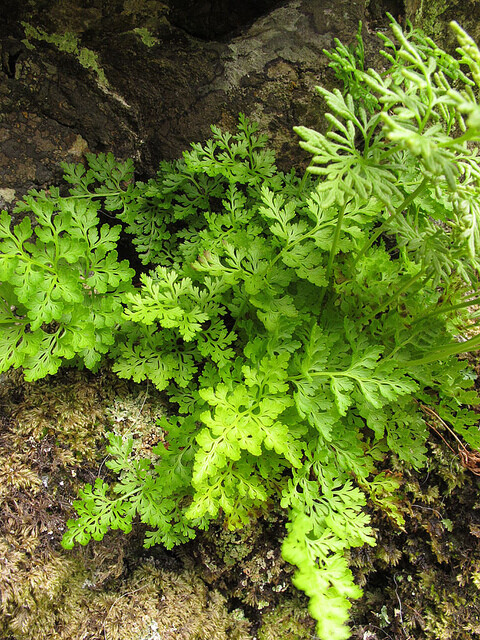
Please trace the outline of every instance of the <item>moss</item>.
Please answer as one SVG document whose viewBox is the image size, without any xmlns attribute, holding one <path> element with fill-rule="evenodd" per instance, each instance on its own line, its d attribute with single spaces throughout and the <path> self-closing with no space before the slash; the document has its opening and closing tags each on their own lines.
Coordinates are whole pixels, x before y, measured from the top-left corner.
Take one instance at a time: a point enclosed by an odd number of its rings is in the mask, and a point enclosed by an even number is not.
<svg viewBox="0 0 480 640">
<path fill-rule="evenodd" d="M 35 383 L 25 384 L 20 373 L 16 372 L 6 376 L 0 395 L 0 402 L 15 424 L 13 438 L 18 445 L 29 441 L 34 448 L 34 443 L 47 440 L 55 450 L 51 457 L 55 459 L 57 466 L 72 464 L 78 459 L 93 460 L 97 458 L 99 447 L 109 423 L 106 412 L 106 405 L 114 400 L 115 394 L 122 391 L 126 392 L 127 387 L 108 374 L 103 374 L 99 377 L 89 376 L 75 370 L 67 370 L 52 383 L 52 378 L 46 378 Z"/>
<path fill-rule="evenodd" d="M 140 526 L 128 537 L 113 531 L 102 541 L 68 552 L 60 548 L 60 539 L 79 485 L 105 472 L 105 430 L 132 435 L 140 445 L 135 453 L 144 457 L 163 436 L 157 425 L 157 417 L 166 411 L 161 395 L 146 386 L 127 383 L 105 371 L 95 375 L 83 371 L 63 370 L 57 376 L 26 384 L 18 371 L 4 375 L 0 392 L 2 415 L 0 422 L 0 500 L 3 518 L 0 522 L 0 621 L 0 636 L 14 640 L 30 640 L 49 637 L 53 640 L 140 640 L 176 639 L 181 640 L 252 640 L 258 628 L 265 638 L 295 637 L 312 637 L 308 635 L 290 635 L 295 630 L 313 628 L 303 599 L 291 588 L 291 568 L 281 559 L 278 538 L 283 535 L 283 521 L 275 514 L 252 520 L 250 527 L 231 532 L 218 525 L 172 554 L 156 547 L 148 556 L 142 547 L 143 535 Z"/>
<path fill-rule="evenodd" d="M 476 575 L 480 561 L 480 551 L 476 538 L 480 516 L 480 506 L 477 502 L 480 479 L 463 468 L 458 457 L 435 435 L 429 442 L 430 450 L 426 469 L 419 472 L 404 469 L 399 462 L 391 461 L 397 472 L 401 472 L 404 478 L 401 505 L 405 520 L 404 530 L 389 526 L 375 514 L 378 547 L 368 550 L 357 550 L 352 553 L 352 564 L 360 582 L 364 584 L 365 594 L 362 600 L 353 604 L 354 638 L 375 640 L 388 636 L 404 640 L 466 640 L 480 637 L 480 601 Z"/>
<path fill-rule="evenodd" d="M 192 568 L 185 568 L 180 561 L 174 562 L 160 550 L 161 560 L 140 559 L 142 536 L 110 534 L 101 542 L 69 552 L 62 550 L 59 543 L 78 485 L 102 471 L 104 433 L 109 428 L 141 438 L 144 449 L 156 443 L 162 435 L 156 424 L 156 417 L 164 411 L 163 399 L 145 386 L 127 384 L 106 372 L 96 375 L 65 369 L 58 377 L 26 384 L 18 372 L 3 376 L 0 399 L 2 409 L 0 423 L 1 465 L 0 474 L 0 501 L 2 512 L 0 527 L 0 637 L 24 640 L 47 638 L 54 640 L 75 640 L 79 638 L 121 640 L 161 637 L 194 640 L 247 640 L 249 623 L 240 611 L 230 612 L 226 598 L 219 590 L 208 586 Z"/>
<path fill-rule="evenodd" d="M 250 638 L 248 621 L 236 612 L 229 612 L 225 598 L 219 591 L 210 589 L 194 572 L 178 569 L 174 571 L 162 569 L 153 560 L 140 562 L 133 572 L 112 579 L 113 568 L 118 564 L 114 554 L 109 555 L 103 545 L 92 546 L 87 552 L 76 551 L 67 558 L 64 554 L 56 552 L 37 557 L 33 564 L 26 554 L 11 551 L 6 544 L 0 542 L 0 552 L 5 560 L 3 566 L 9 569 L 0 573 L 0 583 L 2 590 L 2 619 L 0 631 L 20 640 L 35 640 L 39 638 L 50 638 L 54 640 L 71 640 L 79 638 L 118 640 L 138 640 L 146 637 L 153 629 L 162 639 L 189 640 L 246 640 Z M 103 564 L 103 578 L 92 573 L 92 568 L 102 566 L 102 561 L 97 553 L 100 548 L 104 551 Z M 110 549 L 120 550 L 125 541 L 120 538 L 110 540 Z"/>
<path fill-rule="evenodd" d="M 258 640 L 304 640 L 316 638 L 315 631 L 315 626 L 306 609 L 303 602 L 293 602 L 282 603 L 263 617 L 262 624 L 257 633 Z"/>
<path fill-rule="evenodd" d="M 282 515 L 272 511 L 257 515 L 246 528 L 229 532 L 218 523 L 189 543 L 169 553 L 160 548 L 144 551 L 141 525 L 129 536 L 111 532 L 103 541 L 67 553 L 58 545 L 78 486 L 105 472 L 105 430 L 131 434 L 141 443 L 137 453 L 142 456 L 164 436 L 155 423 L 158 415 L 166 411 L 161 396 L 146 386 L 123 382 L 106 371 L 95 375 L 67 369 L 57 376 L 26 385 L 18 371 L 3 376 L 0 397 L 0 502 L 2 510 L 0 525 L 0 636 L 13 640 L 48 638 L 55 640 L 162 640 L 170 638 L 177 640 L 301 640 L 315 637 L 313 621 L 309 618 L 306 601 L 291 585 L 293 569 L 280 556 L 280 543 L 285 531 Z M 403 531 L 371 506 L 378 537 L 378 547 L 352 550 L 351 563 L 358 582 L 363 585 L 365 597 L 352 605 L 352 638 L 360 640 L 390 637 L 400 640 L 472 640 L 480 637 L 480 547 L 480 504 L 478 500 L 479 479 L 462 467 L 460 460 L 436 434 L 432 434 L 427 468 L 420 472 L 409 471 L 393 458 L 389 463 L 394 473 L 403 480 L 398 503 L 406 522 Z"/>
<path fill-rule="evenodd" d="M 292 586 L 293 567 L 284 561 L 281 555 L 280 544 L 285 534 L 284 525 L 284 514 L 273 511 L 255 518 L 242 529 L 230 532 L 219 525 L 212 525 L 208 531 L 199 535 L 196 540 L 180 550 L 186 565 L 195 570 L 211 586 L 222 585 L 230 597 L 248 616 L 257 631 L 253 637 L 269 640 L 313 638 L 315 625 L 308 612 L 307 599 Z"/>
</svg>

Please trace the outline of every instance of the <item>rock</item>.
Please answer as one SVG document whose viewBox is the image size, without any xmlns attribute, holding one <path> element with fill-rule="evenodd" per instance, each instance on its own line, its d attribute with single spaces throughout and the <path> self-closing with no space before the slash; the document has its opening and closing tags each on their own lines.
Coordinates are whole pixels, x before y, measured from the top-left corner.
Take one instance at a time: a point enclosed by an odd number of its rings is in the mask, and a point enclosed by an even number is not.
<svg viewBox="0 0 480 640">
<path fill-rule="evenodd" d="M 152 175 L 161 159 L 177 158 L 191 142 L 208 138 L 210 123 L 231 127 L 242 110 L 272 136 L 281 166 L 301 159 L 292 127 L 297 124 L 321 125 L 321 102 L 312 89 L 326 77 L 327 60 L 321 50 L 332 46 L 335 36 L 347 43 L 354 39 L 359 20 L 366 20 L 365 2 L 294 0 L 284 3 L 267 0 L 258 3 L 246 0 L 239 9 L 229 0 L 216 3 L 203 2 L 192 11 L 191 2 L 92 1 L 86 9 L 71 0 L 63 3 L 6 3 L 5 19 L 0 26 L 1 81 L 0 98 L 0 187 L 13 188 L 18 196 L 31 187 L 43 188 L 59 180 L 61 172 L 58 165 L 61 160 L 79 160 L 79 150 L 112 151 L 118 158 L 134 157 L 139 174 Z M 367 43 L 376 39 L 366 32 Z"/>
</svg>

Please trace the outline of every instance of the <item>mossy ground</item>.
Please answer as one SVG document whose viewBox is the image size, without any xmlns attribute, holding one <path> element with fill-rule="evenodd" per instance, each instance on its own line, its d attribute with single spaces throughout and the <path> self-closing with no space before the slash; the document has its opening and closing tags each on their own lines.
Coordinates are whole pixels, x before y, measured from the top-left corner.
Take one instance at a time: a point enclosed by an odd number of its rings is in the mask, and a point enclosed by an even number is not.
<svg viewBox="0 0 480 640">
<path fill-rule="evenodd" d="M 0 501 L 2 512 L 0 523 L 0 638 L 7 640 L 198 640 L 300 640 L 314 637 L 312 624 L 303 601 L 290 585 L 291 568 L 281 560 L 278 539 L 284 526 L 277 516 L 254 522 L 250 528 L 233 534 L 218 525 L 189 545 L 168 552 L 163 549 L 143 550 L 141 524 L 128 537 L 113 531 L 102 540 L 67 552 L 59 545 L 67 519 L 73 515 L 72 503 L 80 485 L 106 475 L 104 431 L 111 430 L 141 437 L 146 450 L 163 437 L 155 420 L 165 409 L 161 396 L 146 386 L 126 384 L 107 372 L 94 375 L 67 369 L 58 376 L 27 384 L 19 373 L 3 375 L 0 384 Z"/>
<path fill-rule="evenodd" d="M 93 375 L 67 369 L 59 376 L 27 385 L 19 373 L 4 375 L 0 387 L 0 501 L 3 509 L 0 524 L 0 638 L 7 640 L 166 640 L 301 640 L 316 637 L 303 597 L 291 588 L 292 569 L 280 557 L 280 544 L 284 531 L 281 513 L 258 518 L 246 529 L 229 533 L 218 523 L 191 543 L 168 552 L 160 548 L 143 550 L 141 524 L 127 537 L 117 532 L 108 534 L 104 540 L 67 552 L 59 545 L 79 485 L 105 474 L 105 430 L 141 436 L 147 449 L 162 437 L 156 425 L 156 417 L 165 410 L 161 396 L 145 386 L 124 383 L 108 372 Z M 352 606 L 352 638 L 359 640 L 467 640 L 480 637 L 480 521 L 479 478 L 463 467 L 447 431 L 441 437 L 432 432 L 428 467 L 420 473 L 409 471 L 390 459 L 391 471 L 402 478 L 401 507 L 407 522 L 403 531 L 377 512 L 371 511 L 378 533 L 378 547 L 361 549 L 352 554 L 351 564 L 366 595 Z"/>
</svg>

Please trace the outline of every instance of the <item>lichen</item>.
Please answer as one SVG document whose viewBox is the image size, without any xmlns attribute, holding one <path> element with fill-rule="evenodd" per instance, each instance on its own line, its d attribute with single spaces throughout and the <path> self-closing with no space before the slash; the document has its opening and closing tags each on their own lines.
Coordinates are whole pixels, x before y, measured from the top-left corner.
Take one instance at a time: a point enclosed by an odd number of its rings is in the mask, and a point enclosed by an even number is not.
<svg viewBox="0 0 480 640">
<path fill-rule="evenodd" d="M 89 48 L 80 46 L 79 38 L 72 32 L 66 31 L 60 34 L 56 33 L 49 34 L 45 30 L 36 27 L 26 22 L 22 22 L 25 34 L 25 38 L 23 42 L 28 48 L 32 49 L 32 40 L 41 41 L 54 45 L 59 51 L 73 55 L 82 66 L 95 74 L 98 85 L 103 88 L 107 88 L 109 84 L 104 71 L 101 66 L 99 61 L 98 54 Z"/>
<path fill-rule="evenodd" d="M 479 21 L 479 4 L 474 0 L 467 2 L 460 0 L 407 0 L 405 4 L 406 18 L 412 21 L 416 27 L 420 28 L 441 46 L 445 46 L 453 52 L 457 45 L 456 40 L 449 27 L 450 20 L 456 20 L 477 42 L 480 36 Z"/>
<path fill-rule="evenodd" d="M 139 36 L 141 40 L 144 45 L 150 48 L 159 43 L 158 39 L 154 37 L 148 29 L 138 27 L 133 30 L 135 34 Z"/>
</svg>

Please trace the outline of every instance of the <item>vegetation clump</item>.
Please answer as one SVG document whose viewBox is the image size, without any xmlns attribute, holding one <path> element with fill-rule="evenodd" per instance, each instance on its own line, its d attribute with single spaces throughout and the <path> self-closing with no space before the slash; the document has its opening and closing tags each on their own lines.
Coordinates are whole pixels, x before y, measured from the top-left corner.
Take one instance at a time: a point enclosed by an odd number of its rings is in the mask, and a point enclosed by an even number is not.
<svg viewBox="0 0 480 640">
<path fill-rule="evenodd" d="M 79 518 L 70 521 L 62 542 L 66 548 L 102 538 L 110 528 L 129 532 L 137 515 L 148 528 L 144 545 L 172 547 L 189 540 L 221 516 L 226 528 L 235 530 L 278 504 L 289 517 L 282 556 L 297 568 L 293 583 L 307 594 L 321 640 L 339 640 L 350 637 L 346 624 L 351 599 L 362 595 L 348 564 L 348 549 L 376 543 L 367 501 L 401 527 L 405 523 L 397 493 L 402 479 L 385 468 L 386 457 L 393 454 L 401 468 L 419 469 L 427 463 L 425 411 L 433 410 L 461 441 L 468 463 L 480 445 L 476 414 L 468 407 L 478 403 L 471 366 L 454 356 L 480 347 L 480 336 L 464 337 L 472 322 L 470 307 L 479 302 L 480 188 L 476 143 L 480 136 L 480 108 L 475 100 L 480 86 L 480 52 L 469 36 L 454 24 L 461 59 L 453 58 L 416 30 L 402 28 L 391 19 L 392 37 L 383 35 L 385 71 L 364 70 L 361 39 L 354 51 L 339 44 L 329 57 L 346 91 L 319 89 L 329 109 L 327 134 L 297 126 L 302 147 L 314 157 L 304 177 L 278 172 L 264 138 L 242 114 L 234 135 L 212 127 L 213 137 L 204 145 L 194 144 L 178 163 L 163 162 L 156 177 L 145 183 L 134 181 L 132 162 L 117 163 L 112 155 L 88 156 L 88 165 L 64 165 L 70 195 L 61 196 L 58 189 L 30 193 L 16 208 L 26 216 L 13 229 L 7 212 L 0 216 L 0 323 L 0 371 L 22 366 L 29 381 L 57 372 L 63 362 L 95 370 L 108 358 L 119 378 L 150 382 L 167 397 L 169 410 L 157 423 L 162 437 L 146 452 L 141 438 L 111 431 L 106 464 L 117 480 L 85 484 L 75 505 Z M 137 274 L 118 254 L 120 232 L 130 233 L 144 269 Z M 99 221 L 106 212 L 120 223 L 112 227 Z"/>
</svg>

